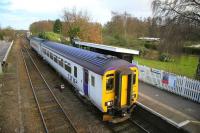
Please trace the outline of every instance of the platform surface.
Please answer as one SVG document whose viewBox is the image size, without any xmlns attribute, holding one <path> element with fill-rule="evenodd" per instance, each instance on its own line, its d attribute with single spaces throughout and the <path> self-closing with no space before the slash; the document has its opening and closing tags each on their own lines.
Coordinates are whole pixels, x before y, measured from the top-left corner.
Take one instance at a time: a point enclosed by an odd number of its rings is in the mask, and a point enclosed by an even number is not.
<svg viewBox="0 0 200 133">
<path fill-rule="evenodd" d="M 2 62 L 6 54 L 8 49 L 11 44 L 11 42 L 0 41 L 0 62 Z"/>
<path fill-rule="evenodd" d="M 139 85 L 139 102 L 155 111 L 160 114 L 164 116 L 178 124 L 181 127 L 191 125 L 195 125 L 196 128 L 192 129 L 191 132 L 194 132 L 199 131 L 200 133 L 200 103 L 194 102 L 190 100 L 174 94 L 150 85 L 140 82 Z"/>
</svg>

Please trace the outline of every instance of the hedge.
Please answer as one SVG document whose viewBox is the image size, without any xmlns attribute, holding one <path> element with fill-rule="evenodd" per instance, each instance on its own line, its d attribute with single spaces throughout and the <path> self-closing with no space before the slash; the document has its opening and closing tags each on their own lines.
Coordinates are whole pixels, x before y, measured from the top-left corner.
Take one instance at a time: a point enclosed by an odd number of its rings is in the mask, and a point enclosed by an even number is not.
<svg viewBox="0 0 200 133">
<path fill-rule="evenodd" d="M 184 53 L 191 54 L 195 54 L 200 55 L 200 48 L 190 47 L 184 47 L 183 50 Z"/>
</svg>

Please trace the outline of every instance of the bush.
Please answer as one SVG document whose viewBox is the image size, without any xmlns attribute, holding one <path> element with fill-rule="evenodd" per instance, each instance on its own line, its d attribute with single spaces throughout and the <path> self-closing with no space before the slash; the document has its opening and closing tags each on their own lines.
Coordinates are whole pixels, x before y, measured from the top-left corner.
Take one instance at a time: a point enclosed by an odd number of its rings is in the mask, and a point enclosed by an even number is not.
<svg viewBox="0 0 200 133">
<path fill-rule="evenodd" d="M 145 48 L 150 49 L 157 50 L 157 44 L 150 42 L 145 42 L 144 44 Z"/>
<path fill-rule="evenodd" d="M 61 36 L 60 35 L 52 32 L 40 32 L 38 35 L 38 37 L 48 40 L 57 42 L 61 42 L 61 38 L 60 40 Z"/>
<path fill-rule="evenodd" d="M 170 55 L 166 53 L 162 53 L 159 58 L 160 61 L 164 62 L 168 62 L 173 61 L 173 60 Z"/>
<path fill-rule="evenodd" d="M 0 29 L 0 40 L 6 40 L 10 41 L 15 39 L 15 31 L 10 27 L 6 27 L 8 28 Z"/>
<path fill-rule="evenodd" d="M 145 55 L 148 51 L 149 50 L 143 47 L 142 47 L 140 48 L 139 49 L 139 56 L 140 56 L 144 57 Z"/>
<path fill-rule="evenodd" d="M 61 36 L 60 40 L 61 38 L 61 43 L 63 44 L 67 44 L 67 45 L 71 44 L 70 39 L 62 36 Z"/>
<path fill-rule="evenodd" d="M 103 38 L 103 43 L 106 44 L 116 46 L 120 46 L 125 47 L 129 44 L 128 43 L 127 39 L 126 39 L 122 36 L 115 34 L 117 35 L 111 35 L 113 36 L 108 35 L 104 35 Z"/>
<path fill-rule="evenodd" d="M 190 47 L 185 46 L 183 49 L 184 52 L 188 54 L 195 54 L 200 55 L 200 48 Z"/>
<path fill-rule="evenodd" d="M 0 40 L 3 40 L 3 34 L 0 30 Z"/>
</svg>

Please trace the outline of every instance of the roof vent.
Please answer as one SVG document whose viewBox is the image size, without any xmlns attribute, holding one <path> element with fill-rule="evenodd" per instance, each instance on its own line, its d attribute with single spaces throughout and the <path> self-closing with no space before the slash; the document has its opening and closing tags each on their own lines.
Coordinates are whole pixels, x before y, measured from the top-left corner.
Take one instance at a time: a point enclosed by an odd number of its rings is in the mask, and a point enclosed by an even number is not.
<svg viewBox="0 0 200 133">
<path fill-rule="evenodd" d="M 107 59 L 107 56 L 103 55 L 98 55 L 97 58 L 103 59 Z"/>
<path fill-rule="evenodd" d="M 110 55 L 106 55 L 107 58 L 117 58 L 114 56 Z"/>
</svg>

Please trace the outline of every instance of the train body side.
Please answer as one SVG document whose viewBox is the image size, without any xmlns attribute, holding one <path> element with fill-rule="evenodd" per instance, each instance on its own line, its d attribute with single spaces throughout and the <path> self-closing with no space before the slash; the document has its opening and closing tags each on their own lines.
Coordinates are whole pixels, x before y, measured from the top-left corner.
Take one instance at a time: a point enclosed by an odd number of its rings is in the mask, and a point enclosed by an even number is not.
<svg viewBox="0 0 200 133">
<path fill-rule="evenodd" d="M 102 104 L 102 80 L 102 76 L 93 72 L 89 70 L 88 71 L 88 89 L 86 93 L 84 90 L 84 68 L 78 64 L 68 59 L 67 59 L 58 53 L 51 49 L 42 45 L 42 41 L 31 41 L 30 45 L 36 52 L 52 66 L 61 76 L 74 86 L 79 93 L 80 94 L 83 96 L 88 97 L 91 102 L 99 109 L 102 111 L 103 111 Z M 70 66 L 71 70 L 67 71 L 65 68 L 65 65 L 69 66 L 68 67 L 67 70 Z M 59 60 L 63 60 L 63 64 L 61 65 L 59 64 Z M 73 67 L 76 67 L 77 75 L 76 77 L 74 71 L 75 68 Z M 92 83 L 89 81 L 91 81 L 94 80 L 95 84 L 93 86 Z M 57 58 L 57 61 L 55 61 L 55 58 Z M 52 59 L 51 57 L 52 54 Z"/>
<path fill-rule="evenodd" d="M 33 37 L 35 38 L 31 38 L 30 41 L 30 45 L 40 56 L 41 54 L 41 44 L 44 40 L 39 38 Z"/>
<path fill-rule="evenodd" d="M 63 54 L 63 50 L 70 46 L 61 46 L 60 44 L 52 43 L 53 42 L 48 43 L 41 39 L 30 39 L 30 46 L 60 74 L 63 77 L 72 84 L 78 93 L 85 97 L 89 100 L 102 112 L 109 115 L 113 116 L 118 115 L 122 116 L 128 113 L 131 113 L 136 102 L 138 97 L 138 71 L 137 67 L 125 61 L 118 59 L 109 62 L 99 67 L 90 63 L 91 59 L 87 61 L 89 62 L 71 56 L 69 57 Z M 103 57 L 102 55 L 93 53 L 96 56 L 101 56 L 94 59 L 96 60 Z M 60 49 L 54 48 L 54 45 L 59 45 Z M 87 51 L 80 50 L 86 53 Z M 101 59 L 99 62 L 103 62 Z M 75 51 L 77 50 L 73 48 Z"/>
<path fill-rule="evenodd" d="M 84 68 L 78 64 L 70 60 L 65 58 L 61 55 L 60 54 L 53 51 L 48 48 L 41 45 L 43 51 L 46 50 L 47 54 L 44 53 L 46 52 L 40 52 L 42 53 L 41 55 L 56 71 L 70 83 L 78 90 L 79 94 L 81 94 L 83 96 L 89 97 L 90 101 L 102 111 L 103 111 L 101 106 L 102 104 L 102 95 L 101 91 L 102 85 L 102 76 L 95 73 L 89 70 L 88 71 L 88 88 L 87 93 L 84 89 Z M 95 85 L 93 86 L 90 81 L 92 81 L 92 77 L 96 80 Z M 63 65 L 60 65 L 58 62 L 61 60 L 63 60 Z M 53 55 L 53 60 L 50 56 L 51 52 Z M 75 66 L 76 68 L 77 74 L 75 74 Z M 57 58 L 57 62 L 56 64 L 55 57 Z M 67 65 L 67 67 L 65 70 L 65 65 Z M 68 69 L 70 66 L 71 70 Z M 49 57 L 48 55 L 49 52 Z M 76 75 L 78 76 L 75 76 Z"/>
</svg>

